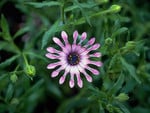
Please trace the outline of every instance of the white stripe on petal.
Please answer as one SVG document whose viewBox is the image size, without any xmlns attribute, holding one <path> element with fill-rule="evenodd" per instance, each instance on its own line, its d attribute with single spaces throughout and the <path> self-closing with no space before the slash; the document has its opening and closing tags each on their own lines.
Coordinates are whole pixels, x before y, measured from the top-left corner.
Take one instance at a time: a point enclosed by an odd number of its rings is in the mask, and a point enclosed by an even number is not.
<svg viewBox="0 0 150 113">
<path fill-rule="evenodd" d="M 95 41 L 95 38 L 94 37 L 90 39 L 87 44 L 89 45 L 93 45 Z"/>
<path fill-rule="evenodd" d="M 79 68 L 78 70 L 77 66 L 70 66 L 70 73 L 75 74 L 79 72 Z"/>
<path fill-rule="evenodd" d="M 98 75 L 99 75 L 99 71 L 88 66 L 86 66 L 86 69 L 93 73 L 93 74 Z"/>
<path fill-rule="evenodd" d="M 90 61 L 87 63 L 95 65 L 99 67 L 103 66 L 102 65 L 102 62 L 98 61 Z"/>
<path fill-rule="evenodd" d="M 92 82 L 92 77 L 85 72 L 85 71 L 82 72 L 86 78 L 88 82 Z"/>
<path fill-rule="evenodd" d="M 89 52 L 93 50 L 97 50 L 100 46 L 100 45 L 101 44 L 97 43 L 91 46 L 91 47 L 86 50 L 89 51 Z"/>
<path fill-rule="evenodd" d="M 77 45 L 76 44 L 72 44 L 71 49 L 72 52 L 75 52 L 77 48 Z"/>
<path fill-rule="evenodd" d="M 80 75 L 79 71 L 77 74 L 76 72 L 77 82 L 78 85 L 81 89 L 83 86 L 83 82 L 80 76 Z"/>
<path fill-rule="evenodd" d="M 92 38 L 88 41 L 86 45 L 83 46 L 87 48 L 87 47 L 94 44 L 95 40 L 94 36 L 93 38 Z"/>
<path fill-rule="evenodd" d="M 87 35 L 86 31 L 85 33 L 84 31 L 81 36 L 81 39 L 84 40 L 86 39 Z"/>
<path fill-rule="evenodd" d="M 51 76 L 54 77 L 58 76 L 58 75 L 60 72 L 61 71 L 65 69 L 67 65 L 63 64 L 65 65 L 63 65 L 56 70 L 52 72 Z"/>
<path fill-rule="evenodd" d="M 71 77 L 69 83 L 70 88 L 73 88 L 74 86 L 74 74 L 73 73 L 69 73 L 72 75 L 70 75 Z"/>
<path fill-rule="evenodd" d="M 93 54 L 88 55 L 91 57 L 101 57 L 102 56 L 100 52 L 97 52 Z"/>
<path fill-rule="evenodd" d="M 59 84 L 63 84 L 66 78 L 68 72 L 65 71 L 63 75 L 64 76 L 60 76 L 62 77 L 59 79 Z"/>
<path fill-rule="evenodd" d="M 74 31 L 73 36 L 73 40 L 74 38 L 73 44 L 76 44 L 77 39 L 78 35 L 78 31 Z"/>
<path fill-rule="evenodd" d="M 54 59 L 59 59 L 61 57 L 59 56 L 54 54 L 48 53 L 45 55 L 47 58 Z"/>
<path fill-rule="evenodd" d="M 53 37 L 53 41 L 57 44 L 62 48 L 64 47 L 63 43 L 60 41 L 61 40 L 56 37 Z"/>
<path fill-rule="evenodd" d="M 63 52 L 66 54 L 68 54 L 71 50 L 71 46 L 72 45 L 68 44 L 66 46 L 62 48 Z"/>
<path fill-rule="evenodd" d="M 48 52 L 53 53 L 60 53 L 60 51 L 55 49 L 56 48 L 50 47 L 48 47 L 47 50 Z"/>
<path fill-rule="evenodd" d="M 81 36 L 81 39 L 79 43 L 77 44 L 81 45 L 82 42 L 86 39 L 87 35 L 86 31 L 85 33 L 84 31 Z"/>
<path fill-rule="evenodd" d="M 58 66 L 62 64 L 59 62 L 55 62 L 57 63 L 52 63 L 47 66 L 47 69 L 53 69 Z"/>
</svg>

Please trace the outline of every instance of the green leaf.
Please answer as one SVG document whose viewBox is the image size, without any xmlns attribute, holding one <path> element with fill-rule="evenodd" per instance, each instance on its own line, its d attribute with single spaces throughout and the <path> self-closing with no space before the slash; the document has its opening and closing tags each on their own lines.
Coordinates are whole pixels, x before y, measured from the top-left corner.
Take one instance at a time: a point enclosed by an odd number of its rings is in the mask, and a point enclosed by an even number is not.
<svg viewBox="0 0 150 113">
<path fill-rule="evenodd" d="M 58 28 L 62 26 L 59 26 L 60 22 L 59 20 L 55 22 L 48 31 L 45 32 L 43 37 L 42 40 L 42 48 L 41 46 L 42 50 L 48 42 L 48 41 L 56 32 L 60 30 L 60 29 Z"/>
<path fill-rule="evenodd" d="M 7 42 L 9 41 L 0 41 L 0 50 L 5 50 L 9 52 L 17 53 L 19 52 L 15 50 L 17 49 L 12 45 L 12 43 Z"/>
<path fill-rule="evenodd" d="M 87 98 L 83 98 L 77 99 L 78 98 L 73 98 L 69 100 L 62 103 L 62 105 L 58 108 L 57 113 L 69 113 L 73 110 L 71 109 L 75 109 L 75 108 L 83 106 L 87 106 L 88 103 L 89 105 L 89 100 L 88 102 Z"/>
<path fill-rule="evenodd" d="M 117 36 L 128 31 L 128 28 L 124 27 L 123 27 L 119 29 L 113 33 L 111 37 L 112 39 Z"/>
<path fill-rule="evenodd" d="M 14 56 L 10 58 L 9 58 L 3 62 L 1 63 L 0 64 L 0 68 L 3 68 L 9 65 L 20 56 L 18 55 L 16 55 Z"/>
<path fill-rule="evenodd" d="M 139 78 L 138 78 L 136 74 L 136 70 L 134 66 L 128 63 L 123 59 L 125 58 L 120 57 L 120 62 L 121 60 L 122 65 L 124 68 L 124 70 L 128 72 L 140 85 L 141 82 Z"/>
<path fill-rule="evenodd" d="M 130 113 L 130 111 L 120 102 L 117 103 L 117 104 L 124 113 Z"/>
<path fill-rule="evenodd" d="M 50 82 L 46 85 L 48 86 L 48 91 L 55 96 L 60 99 L 61 97 L 62 99 L 62 95 L 63 96 L 61 91 L 54 83 Z"/>
<path fill-rule="evenodd" d="M 23 28 L 22 28 L 16 32 L 14 36 L 13 35 L 13 39 L 14 39 L 19 36 L 29 31 L 30 29 L 28 26 Z"/>
<path fill-rule="evenodd" d="M 74 0 L 75 3 L 76 3 L 76 5 L 78 6 L 82 14 L 85 18 L 89 25 L 91 25 L 91 23 L 90 23 L 90 19 L 86 11 L 85 11 L 85 9 L 82 7 L 83 5 L 82 5 L 78 2 L 78 0 Z M 89 6 L 91 6 L 90 4 Z M 84 4 L 85 5 L 85 4 Z"/>
<path fill-rule="evenodd" d="M 61 4 L 61 3 L 56 1 L 52 1 L 48 2 L 49 1 L 45 1 L 43 2 L 39 3 L 41 2 L 37 3 L 39 2 L 27 2 L 26 4 L 32 5 L 33 7 L 38 8 L 47 7 L 56 6 L 60 6 Z"/>
<path fill-rule="evenodd" d="M 29 52 L 24 52 L 24 54 L 30 55 L 34 57 L 42 60 L 46 62 L 48 62 L 48 60 L 44 57 L 41 55 L 34 52 L 27 51 Z"/>
<path fill-rule="evenodd" d="M 109 94 L 113 94 L 117 92 L 118 90 L 122 88 L 122 84 L 124 83 L 124 74 L 121 73 L 117 81 L 112 87 L 109 91 Z"/>
<path fill-rule="evenodd" d="M 2 30 L 2 34 L 1 34 L 3 39 L 8 41 L 11 40 L 11 36 L 10 35 L 8 23 L 5 17 L 3 16 L 5 15 L 1 15 L 0 25 L 1 25 Z"/>
<path fill-rule="evenodd" d="M 66 8 L 65 9 L 64 11 L 67 12 L 72 11 L 79 8 L 80 7 L 89 9 L 94 7 L 98 5 L 99 4 L 91 3 L 93 4 L 89 3 L 80 3 L 80 5 L 78 4 L 73 5 Z"/>
<path fill-rule="evenodd" d="M 12 98 L 14 90 L 14 89 L 12 84 L 9 84 L 8 87 L 6 94 L 5 100 L 8 101 Z"/>
<path fill-rule="evenodd" d="M 31 94 L 32 94 L 32 92 L 37 90 L 43 85 L 44 81 L 42 78 L 41 81 L 40 79 L 37 83 L 36 81 L 36 84 L 33 85 L 21 98 L 21 99 L 25 99 L 25 97 Z"/>
</svg>

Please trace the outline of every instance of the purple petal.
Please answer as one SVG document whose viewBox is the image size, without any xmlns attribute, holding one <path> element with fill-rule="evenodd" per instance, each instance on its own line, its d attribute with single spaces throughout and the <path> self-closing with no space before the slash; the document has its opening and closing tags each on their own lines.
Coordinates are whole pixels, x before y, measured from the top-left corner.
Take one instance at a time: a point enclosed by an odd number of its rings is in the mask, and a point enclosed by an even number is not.
<svg viewBox="0 0 150 113">
<path fill-rule="evenodd" d="M 55 77 L 58 76 L 58 75 L 60 71 L 56 71 L 58 70 L 54 71 L 53 71 L 51 75 L 51 77 Z"/>
<path fill-rule="evenodd" d="M 55 62 L 57 63 L 52 63 L 47 66 L 47 69 L 53 69 L 61 64 L 59 63 L 61 62 Z"/>
<path fill-rule="evenodd" d="M 47 50 L 48 52 L 53 53 L 60 53 L 60 51 L 55 49 L 56 48 L 50 47 L 48 47 Z"/>
<path fill-rule="evenodd" d="M 95 44 L 86 50 L 90 51 L 89 52 L 93 50 L 97 50 L 100 46 L 100 45 L 101 44 L 97 43 Z"/>
<path fill-rule="evenodd" d="M 61 78 L 59 80 L 59 84 L 63 84 L 66 78 L 67 73 L 66 70 L 63 76 L 61 76 Z"/>
<path fill-rule="evenodd" d="M 91 57 L 101 57 L 102 56 L 100 52 L 97 52 L 93 54 L 88 55 Z"/>
<path fill-rule="evenodd" d="M 95 75 L 99 75 L 99 71 L 88 66 L 85 68 L 88 69 L 90 71 Z"/>
<path fill-rule="evenodd" d="M 84 31 L 81 36 L 81 39 L 84 40 L 86 39 L 87 35 L 86 31 L 85 33 Z"/>
<path fill-rule="evenodd" d="M 93 45 L 95 41 L 95 38 L 91 38 L 88 42 L 88 45 Z"/>
<path fill-rule="evenodd" d="M 57 44 L 62 48 L 65 46 L 63 44 L 58 38 L 54 37 L 53 37 L 53 41 Z"/>
<path fill-rule="evenodd" d="M 63 32 L 62 30 L 61 35 L 65 43 L 66 44 L 70 43 L 68 41 L 68 36 L 66 32 L 64 30 Z"/>
<path fill-rule="evenodd" d="M 100 67 L 102 66 L 102 62 L 98 61 L 89 61 L 89 64 L 92 64 L 97 66 Z"/>
<path fill-rule="evenodd" d="M 83 73 L 86 78 L 88 82 L 92 82 L 92 77 L 89 75 L 84 71 L 83 72 Z"/>
<path fill-rule="evenodd" d="M 75 76 L 77 76 L 77 83 L 80 88 L 84 87 L 83 86 L 83 81 L 81 80 L 80 73 L 79 73 Z"/>
<path fill-rule="evenodd" d="M 76 44 L 76 42 L 78 35 L 78 31 L 76 31 L 78 30 L 74 31 L 73 35 L 73 39 L 74 39 L 73 43 Z"/>
<path fill-rule="evenodd" d="M 74 75 L 75 74 L 71 73 L 70 72 L 71 76 L 69 83 L 70 88 L 73 88 L 74 86 Z"/>
<path fill-rule="evenodd" d="M 46 55 L 47 58 L 54 59 L 59 59 L 61 57 L 59 56 L 54 54 L 48 53 Z"/>
</svg>

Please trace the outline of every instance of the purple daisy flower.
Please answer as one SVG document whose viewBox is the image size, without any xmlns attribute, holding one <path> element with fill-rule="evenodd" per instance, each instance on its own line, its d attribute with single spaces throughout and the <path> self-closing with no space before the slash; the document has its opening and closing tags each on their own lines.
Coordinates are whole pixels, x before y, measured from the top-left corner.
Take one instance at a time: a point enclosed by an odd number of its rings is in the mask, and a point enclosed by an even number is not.
<svg viewBox="0 0 150 113">
<path fill-rule="evenodd" d="M 70 44 L 68 40 L 68 36 L 66 32 L 62 30 L 61 35 L 61 36 L 64 42 L 64 45 L 59 38 L 55 37 L 53 37 L 53 41 L 58 45 L 61 47 L 61 51 L 56 49 L 52 47 L 48 47 L 47 49 L 48 53 L 45 56 L 51 59 L 56 59 L 60 60 L 54 63 L 50 63 L 47 67 L 48 69 L 52 69 L 56 68 L 57 69 L 52 72 L 51 76 L 54 77 L 58 76 L 61 71 L 64 70 L 64 74 L 60 77 L 59 82 L 59 84 L 63 84 L 65 80 L 67 75 L 70 73 L 70 78 L 69 85 L 72 89 L 74 87 L 75 83 L 74 77 L 76 76 L 78 85 L 81 89 L 83 86 L 83 82 L 81 78 L 80 73 L 82 73 L 89 82 L 92 82 L 92 77 L 86 72 L 87 70 L 94 74 L 95 75 L 99 75 L 99 71 L 89 66 L 91 64 L 99 67 L 102 66 L 102 62 L 98 61 L 94 61 L 90 60 L 90 58 L 95 57 L 100 57 L 102 53 L 98 52 L 92 53 L 90 52 L 96 50 L 101 46 L 98 43 L 94 44 L 95 40 L 95 38 L 91 38 L 86 44 L 82 44 L 85 39 L 86 39 L 88 33 L 84 32 L 82 34 L 79 42 L 77 44 L 77 39 L 79 35 L 77 31 L 76 30 L 73 34 L 73 44 Z"/>
</svg>

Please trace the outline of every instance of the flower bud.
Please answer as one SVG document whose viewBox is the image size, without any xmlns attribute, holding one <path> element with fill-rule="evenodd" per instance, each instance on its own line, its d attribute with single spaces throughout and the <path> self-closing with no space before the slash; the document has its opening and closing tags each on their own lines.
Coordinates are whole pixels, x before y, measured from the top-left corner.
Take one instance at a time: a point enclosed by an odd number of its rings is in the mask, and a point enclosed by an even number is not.
<svg viewBox="0 0 150 113">
<path fill-rule="evenodd" d="M 32 77 L 35 76 L 36 72 L 36 71 L 35 67 L 31 65 L 27 65 L 25 68 L 25 73 L 30 76 Z"/>
<path fill-rule="evenodd" d="M 118 101 L 123 102 L 129 99 L 129 96 L 128 95 L 124 93 L 120 93 L 116 98 Z"/>
<path fill-rule="evenodd" d="M 110 104 L 109 103 L 106 107 L 107 110 L 112 113 L 113 111 L 113 106 Z"/>
<path fill-rule="evenodd" d="M 14 83 L 18 80 L 18 78 L 16 74 L 15 73 L 10 76 L 10 80 Z"/>
<path fill-rule="evenodd" d="M 135 49 L 136 45 L 137 44 L 133 41 L 128 41 L 125 46 L 130 50 L 131 50 Z"/>
<path fill-rule="evenodd" d="M 11 104 L 15 104 L 15 105 L 19 104 L 19 100 L 17 98 L 13 98 L 11 101 Z"/>
<path fill-rule="evenodd" d="M 117 5 L 113 5 L 108 9 L 112 11 L 110 12 L 117 13 L 121 10 L 121 6 Z"/>
<path fill-rule="evenodd" d="M 106 40 L 105 38 L 105 44 L 108 45 L 112 44 L 112 39 L 111 38 L 107 38 Z"/>
</svg>

